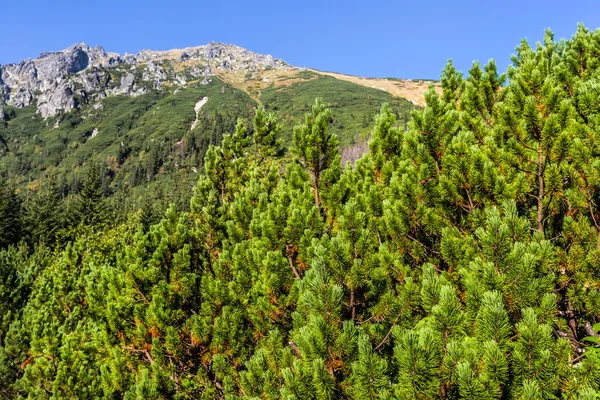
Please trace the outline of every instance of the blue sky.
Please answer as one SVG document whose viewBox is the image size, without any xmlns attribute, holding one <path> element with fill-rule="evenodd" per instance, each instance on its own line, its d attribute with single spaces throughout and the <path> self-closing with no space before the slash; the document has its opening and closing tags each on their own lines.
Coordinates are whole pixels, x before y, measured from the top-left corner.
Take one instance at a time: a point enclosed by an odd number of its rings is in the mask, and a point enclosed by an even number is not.
<svg viewBox="0 0 600 400">
<path fill-rule="evenodd" d="M 4 2 L 0 8 L 0 64 L 16 62 L 24 58 L 38 56 L 41 52 L 61 49 L 80 41 L 93 45 L 102 45 L 106 50 L 120 52 L 136 52 L 145 48 L 166 49 L 204 44 L 212 40 L 236 44 L 251 50 L 281 58 L 294 65 L 364 76 L 437 79 L 447 59 L 452 58 L 459 69 L 466 72 L 473 60 L 485 61 L 495 57 L 501 70 L 505 70 L 510 61 L 510 56 L 522 38 L 535 42 L 542 39 L 545 28 L 552 28 L 557 38 L 571 37 L 580 21 L 593 30 L 600 26 L 600 2 L 588 0 L 504 1 L 471 0 L 463 1 L 377 1 L 312 1 L 199 1 L 84 0 L 23 0 Z"/>
</svg>

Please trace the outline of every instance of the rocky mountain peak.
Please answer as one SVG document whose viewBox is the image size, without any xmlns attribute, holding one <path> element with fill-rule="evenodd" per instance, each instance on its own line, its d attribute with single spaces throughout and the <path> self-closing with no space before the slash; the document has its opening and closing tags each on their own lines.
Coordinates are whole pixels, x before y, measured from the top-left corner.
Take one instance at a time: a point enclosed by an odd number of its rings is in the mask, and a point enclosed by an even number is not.
<svg viewBox="0 0 600 400">
<path fill-rule="evenodd" d="M 205 45 L 164 51 L 143 50 L 136 54 L 121 54 L 107 52 L 100 46 L 91 47 L 84 43 L 77 43 L 61 51 L 42 53 L 37 59 L 26 59 L 16 64 L 0 65 L 0 107 L 7 105 L 20 108 L 35 104 L 39 113 L 45 118 L 57 115 L 61 111 L 66 112 L 84 103 L 93 102 L 108 96 L 117 95 L 135 96 L 153 89 L 160 90 L 166 85 L 183 86 L 215 74 L 218 70 L 241 71 L 253 72 L 265 69 L 295 69 L 282 60 L 252 52 L 238 46 L 216 42 L 211 42 Z"/>
</svg>

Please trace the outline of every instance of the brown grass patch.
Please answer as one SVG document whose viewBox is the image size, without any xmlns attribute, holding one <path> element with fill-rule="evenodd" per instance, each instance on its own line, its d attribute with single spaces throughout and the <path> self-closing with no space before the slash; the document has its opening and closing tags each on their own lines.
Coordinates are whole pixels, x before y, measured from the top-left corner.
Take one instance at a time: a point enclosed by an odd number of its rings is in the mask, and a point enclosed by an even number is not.
<svg viewBox="0 0 600 400">
<path fill-rule="evenodd" d="M 441 87 L 439 83 L 426 81 L 400 80 L 396 80 L 377 78 L 367 78 L 328 72 L 324 72 L 316 70 L 309 70 L 316 73 L 333 77 L 338 79 L 347 81 L 367 87 L 373 88 L 385 91 L 397 97 L 403 98 L 419 106 L 425 106 L 424 96 L 430 85 L 434 85 L 437 92 L 441 94 Z"/>
</svg>

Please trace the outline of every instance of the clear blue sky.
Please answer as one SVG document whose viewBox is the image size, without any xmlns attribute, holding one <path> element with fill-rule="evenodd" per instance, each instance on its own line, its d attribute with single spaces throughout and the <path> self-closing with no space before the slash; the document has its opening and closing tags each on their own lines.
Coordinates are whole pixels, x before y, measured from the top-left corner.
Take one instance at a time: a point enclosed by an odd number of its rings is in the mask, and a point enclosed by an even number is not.
<svg viewBox="0 0 600 400">
<path fill-rule="evenodd" d="M 77 0 L 20 0 L 3 2 L 0 8 L 0 64 L 16 62 L 27 57 L 37 57 L 41 52 L 61 49 L 80 41 L 93 45 L 102 45 L 107 51 L 134 52 L 144 49 L 166 49 L 204 44 L 212 40 L 236 44 L 257 52 L 271 54 L 295 65 L 365 76 L 437 79 L 447 59 L 452 58 L 459 69 L 466 72 L 473 60 L 485 61 L 495 57 L 501 70 L 505 70 L 509 63 L 509 58 L 522 37 L 534 42 L 542 39 L 545 28 L 551 28 L 558 38 L 572 36 L 579 21 L 594 29 L 600 26 L 600 2 L 589 0 L 558 1 L 554 0 L 456 1 L 429 1 L 425 0 L 399 1 L 308 0 L 296 1 L 201 1 Z"/>
</svg>

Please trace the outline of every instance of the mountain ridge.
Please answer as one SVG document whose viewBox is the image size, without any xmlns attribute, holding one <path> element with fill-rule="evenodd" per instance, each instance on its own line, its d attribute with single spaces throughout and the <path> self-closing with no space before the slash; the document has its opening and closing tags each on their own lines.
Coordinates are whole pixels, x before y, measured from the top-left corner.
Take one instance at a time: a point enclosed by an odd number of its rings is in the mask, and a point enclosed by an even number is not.
<svg viewBox="0 0 600 400">
<path fill-rule="evenodd" d="M 35 59 L 28 58 L 17 63 L 0 65 L 0 119 L 3 115 L 2 106 L 22 108 L 35 103 L 38 113 L 45 119 L 113 95 L 139 96 L 153 89 L 159 90 L 171 86 L 183 88 L 198 80 L 206 81 L 215 76 L 250 95 L 259 102 L 260 91 L 273 84 L 288 85 L 298 80 L 298 73 L 308 70 L 321 75 L 327 75 L 368 87 L 377 88 L 388 92 L 397 97 L 405 98 L 416 105 L 423 106 L 423 94 L 430 84 L 423 81 L 360 77 L 293 66 L 281 59 L 251 51 L 237 45 L 211 41 L 204 45 L 166 50 L 145 49 L 135 54 L 108 52 L 101 46 L 90 46 L 82 42 L 76 43 L 63 50 L 42 53 Z"/>
<path fill-rule="evenodd" d="M 22 60 L 18 64 L 0 65 L 0 104 L 23 108 L 37 101 L 37 111 L 45 118 L 55 116 L 61 111 L 67 112 L 83 103 L 88 103 L 116 94 L 124 94 L 129 96 L 142 94 L 151 89 L 161 89 L 164 83 L 174 83 L 184 87 L 189 80 L 216 75 L 214 69 L 229 70 L 255 71 L 261 68 L 289 69 L 288 64 L 269 55 L 261 55 L 234 45 L 212 42 L 207 45 L 163 51 L 143 50 L 136 54 L 120 54 L 105 51 L 101 46 L 91 47 L 84 43 L 77 43 L 61 51 L 42 53 L 38 58 Z"/>
</svg>

